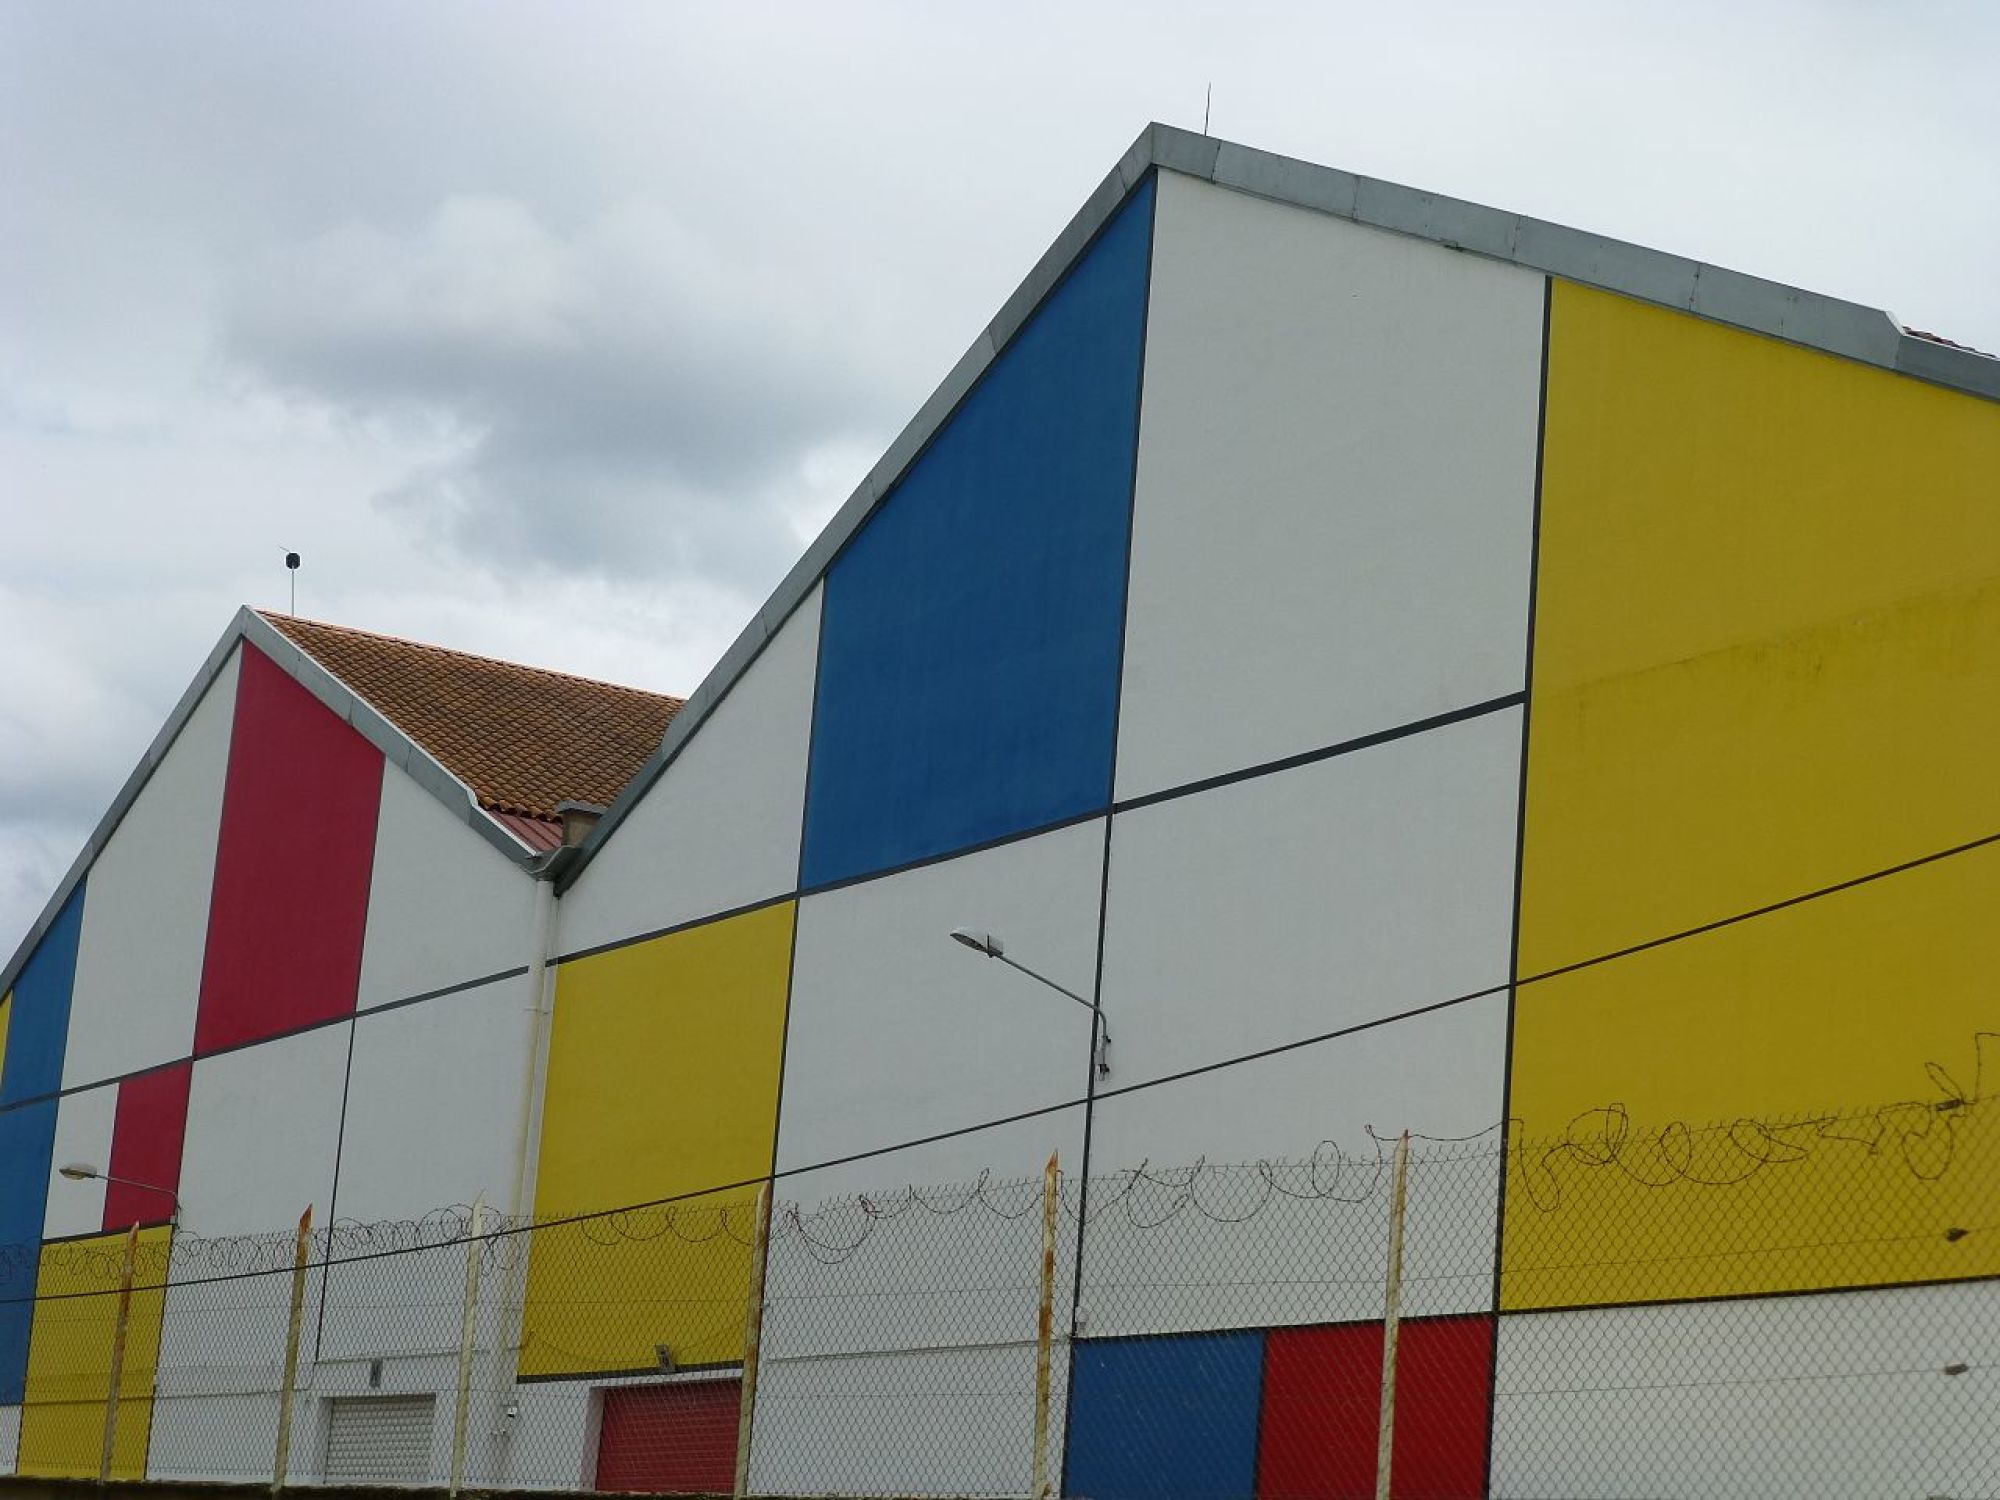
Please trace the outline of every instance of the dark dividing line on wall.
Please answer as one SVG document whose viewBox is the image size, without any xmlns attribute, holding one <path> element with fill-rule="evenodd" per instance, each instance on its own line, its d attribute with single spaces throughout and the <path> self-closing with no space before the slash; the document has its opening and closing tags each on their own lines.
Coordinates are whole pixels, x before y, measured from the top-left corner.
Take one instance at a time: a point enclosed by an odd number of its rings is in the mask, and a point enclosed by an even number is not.
<svg viewBox="0 0 2000 1500">
<path fill-rule="evenodd" d="M 1429 1015 L 1480 1000 L 1506 994 L 1512 986 L 1505 981 L 1391 1014 L 1207 1063 L 1116 1088 L 1098 1091 L 1098 1100 L 1115 1098 L 1186 1080 Z"/>
<path fill-rule="evenodd" d="M 1396 1014 L 1311 1036 L 1099 1093 L 1099 1100 L 1142 1091 L 1385 1026 L 1586 969 L 1757 918 L 2000 843 L 2000 831 L 1762 907 L 1566 965 L 1464 993 Z M 880 1157 L 1082 1107 L 1085 1100 L 1071 1099 L 772 1173 L 773 1181 Z M 495 1232 L 479 1238 L 491 1239 L 660 1206 L 716 1193 L 760 1186 L 767 1178 L 762 1175 Z M 177 1286 L 239 1280 L 276 1273 L 269 1271 L 251 1271 L 191 1279 Z M 399 1248 L 323 1261 L 317 1264 L 344 1264 L 410 1253 Z M 98 1295 L 91 1292 L 55 1294 L 50 1297 L 0 1297 L 0 1305 Z M 1971 1277 L 1952 1280 L 1989 1280 L 1993 1277 Z"/>
<path fill-rule="evenodd" d="M 1265 1420 L 1268 1403 L 1267 1395 L 1271 1388 L 1270 1365 L 1272 1352 L 1271 1325 L 1260 1329 L 1265 1335 L 1259 1350 L 1258 1369 L 1258 1397 L 1254 1412 L 1253 1440 L 1251 1454 L 1252 1495 L 1263 1495 L 1268 1489 L 1263 1469 Z"/>
<path fill-rule="evenodd" d="M 798 854 L 793 873 L 793 889 L 788 895 L 795 898 L 804 881 L 804 859 L 810 824 L 810 807 L 813 788 L 814 751 L 817 737 L 817 717 L 824 663 L 828 614 L 833 602 L 832 573 L 847 544 L 828 561 L 819 578 L 820 602 L 814 647 L 813 674 L 808 715 L 804 771 L 802 779 Z M 876 501 L 869 514 L 848 539 L 849 543 L 865 529 L 895 491 L 893 487 Z M 911 459 L 912 468 L 920 454 Z"/>
<path fill-rule="evenodd" d="M 1634 954 L 1686 940 L 2000 843 L 2000 832 L 1996 832 L 1767 905 L 1576 962 L 1463 993 L 1397 1013 L 1113 1089 L 1098 1091 L 1099 1100 L 1140 1092 L 1383 1027 L 1615 961 Z M 1074 1098 L 771 1173 L 695 1189 L 495 1232 L 477 1238 L 492 1239 L 637 1211 L 847 1165 L 1083 1107 L 1086 1100 Z M 343 1264 L 411 1253 L 403 1248 L 361 1254 L 319 1264 Z M 176 1284 L 197 1284 L 244 1279 L 273 1272 L 255 1271 L 219 1275 Z M 0 1304 L 100 1294 L 75 1292 L 48 1299 L 0 1297 Z"/>
<path fill-rule="evenodd" d="M 1491 699 L 1268 762 L 1116 802 L 1113 812 L 1125 813 L 1328 760 L 1524 705 L 1526 701 L 1525 691 L 1507 693 Z"/>
<path fill-rule="evenodd" d="M 784 1107 L 785 1081 L 789 1055 L 789 1037 L 794 1007 L 801 908 L 795 903 L 792 915 L 784 1001 L 784 1021 L 781 1030 L 777 1083 L 773 1105 L 768 1184 L 775 1198 Z M 805 777 L 801 792 L 801 811 L 794 880 L 802 877 L 807 833 L 807 803 L 810 797 L 813 738 L 816 728 L 828 596 L 822 575 L 820 605 L 808 715 Z M 768 1222 L 763 1250 L 764 1266 L 759 1272 L 760 1280 L 769 1270 Z"/>
<path fill-rule="evenodd" d="M 1559 978 L 1757 919 L 1995 845 L 2000 844 L 2000 832 L 1995 832 L 1835 883 L 1664 935 L 1521 977 L 1518 983 L 1525 984 Z"/>
<path fill-rule="evenodd" d="M 1102 1009 L 1114 819 L 1126 649 L 1129 635 L 1133 541 L 1137 520 L 1137 491 L 1145 396 L 1145 377 L 1160 193 L 1157 170 L 1149 171 L 1132 190 L 1152 189 L 1143 286 L 1127 499 L 1118 638 L 1112 673 L 1114 695 L 1107 769 L 1093 994 L 1099 1009 L 1093 1011 L 1088 1051 L 1074 1250 L 1072 1255 L 1069 1339 L 1072 1348 L 1076 1341 L 1086 1245 L 1090 1172 L 1098 1078 L 1097 1049 L 1106 1042 L 1108 1027 Z M 1057 1493 L 1068 1493 L 1071 1414 L 1074 1410 L 1075 1360 L 1066 1360 L 1062 1452 L 1057 1469 Z"/>
<path fill-rule="evenodd" d="M 1100 806 L 1046 823 L 961 847 L 957 847 L 877 870 L 852 875 L 799 889 L 795 894 L 799 898 L 821 895 L 880 880 L 906 874 L 963 857 L 1011 845 L 1044 835 L 1088 823 L 1105 815 L 1105 808 Z"/>
<path fill-rule="evenodd" d="M 1708 1294 L 1699 1296 L 1581 1303 L 1528 1308 L 1501 1308 L 1494 1316 L 1501 1320 L 1534 1319 L 1548 1315 L 1698 1306 L 1812 1297 L 1828 1297 L 1962 1285 L 2000 1282 L 2000 1274 L 1981 1273 L 1975 1274 L 1818 1287 L 1799 1287 L 1774 1290 Z"/>
<path fill-rule="evenodd" d="M 782 894 L 747 903 L 555 956 L 550 962 L 558 966 L 616 951 L 712 924 L 747 915 L 797 899 L 797 891 L 788 891 Z"/>
<path fill-rule="evenodd" d="M 327 1226 L 336 1223 L 340 1171 L 345 1149 L 345 1128 L 350 1097 L 356 1036 L 356 1029 L 350 1024 L 339 1117 L 336 1134 L 336 1147 L 326 1220 Z M 319 1280 L 319 1305 L 315 1326 L 314 1357 L 316 1361 L 323 1342 L 329 1277 L 321 1276 Z"/>
<path fill-rule="evenodd" d="M 826 584 L 832 568 L 831 559 L 819 582 L 820 598 L 807 724 L 808 730 L 805 752 L 805 772 L 801 793 L 801 812 L 794 873 L 795 882 L 803 879 L 812 786 L 813 751 L 816 734 L 830 592 Z M 789 1034 L 793 1014 L 797 958 L 802 910 L 795 904 L 792 921 L 785 994 L 785 1017 L 781 1034 L 778 1083 L 774 1104 L 770 1161 L 770 1180 L 775 1194 L 783 1116 L 785 1078 L 789 1051 Z M 796 891 L 778 899 L 797 901 Z"/>
<path fill-rule="evenodd" d="M 356 1035 L 350 1016 L 340 1106 L 336 1130 L 334 1157 L 325 1222 L 330 1226 L 338 1221 L 338 1192 L 345 1151 L 345 1132 L 351 1093 Z M 313 1359 L 317 1361 L 323 1342 L 329 1277 L 322 1275 L 319 1279 L 319 1303 L 315 1320 Z M 364 962 L 368 920 L 366 914 L 372 905 L 373 883 L 379 848 L 371 844 L 368 896 L 365 900 L 361 939 Z M 393 772 L 385 757 L 381 776 L 385 779 Z M 358 961 L 355 1012 L 359 1009 L 358 985 L 360 966 Z M 380 796 L 380 785 L 378 781 L 378 808 Z"/>
<path fill-rule="evenodd" d="M 94 1239 L 119 1239 L 126 1235 L 132 1226 L 127 1225 L 112 1229 L 98 1229 L 53 1236 L 44 1236 L 39 1242 L 42 1247 L 75 1244 Z M 153 1229 L 168 1227 L 172 1224 L 172 1219 L 137 1220 L 136 1227 L 142 1232 Z"/>
<path fill-rule="evenodd" d="M 557 1384 L 566 1382 L 618 1380 L 649 1381 L 654 1384 L 669 1384 L 669 1372 L 656 1367 L 636 1367 L 526 1375 L 516 1374 L 513 1381 L 520 1385 Z M 741 1360 L 681 1365 L 676 1365 L 670 1375 L 677 1376 L 742 1372 Z"/>
<path fill-rule="evenodd" d="M 1106 1344 L 1205 1338 L 1235 1333 L 1305 1332 L 1322 1329 L 1383 1325 L 1383 1318 L 1379 1313 L 1371 1317 L 1318 1320 L 1298 1323 L 1248 1324 L 1166 1330 L 1152 1330 L 1087 1336 L 1076 1341 L 1081 1344 Z M 1495 1321 L 1498 1315 L 1490 1309 L 1400 1316 L 1400 1325 L 1431 1325 L 1475 1321 Z"/>
<path fill-rule="evenodd" d="M 193 1063 L 227 1055 L 432 1001 L 522 976 L 528 973 L 526 965 L 504 970 L 352 1012 L 199 1053 L 191 1053 L 123 1073 L 49 1093 L 0 1104 L 0 1113 L 90 1092 Z"/>
<path fill-rule="evenodd" d="M 1548 394 L 1548 378 L 1554 279 L 1544 278 L 1541 329 L 1540 372 L 1532 503 L 1516 839 L 1516 851 L 1508 975 L 1511 980 L 1519 974 L 1531 733 Z M 1500 1307 L 1506 1213 L 1508 1137 L 1512 1126 L 1512 1088 L 1517 987 L 1509 983 L 1502 1068 L 1501 1159 L 1494 1226 L 1492 1306 Z M 1484 1492 L 1490 1492 L 1495 1431 L 1499 1341 L 1494 1337 L 1489 1356 L 1484 1464 Z"/>
<path fill-rule="evenodd" d="M 560 955 L 553 962 L 567 963 L 679 933 L 785 902 L 798 900 L 904 874 L 1085 824 L 1106 815 L 1102 807 L 875 871 L 853 875 L 809 887 L 802 887 L 756 901 Z M 1254 766 L 1109 804 L 1110 813 L 1121 814 L 1278 773 L 1433 731 L 1525 704 L 1525 693 L 1516 692 Z M 805 796 L 810 799 L 810 777 Z"/>
</svg>

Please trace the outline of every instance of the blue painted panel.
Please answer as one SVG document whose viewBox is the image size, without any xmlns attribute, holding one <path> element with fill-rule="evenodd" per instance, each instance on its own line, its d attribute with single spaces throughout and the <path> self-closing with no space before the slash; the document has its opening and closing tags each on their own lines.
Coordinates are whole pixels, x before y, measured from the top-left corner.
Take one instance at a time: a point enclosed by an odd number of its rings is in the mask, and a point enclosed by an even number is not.
<svg viewBox="0 0 2000 1500">
<path fill-rule="evenodd" d="M 3 1073 L 0 1073 L 0 1106 L 55 1093 L 60 1089 L 85 888 L 79 883 L 15 981 Z"/>
<path fill-rule="evenodd" d="M 53 1152 L 58 1104 L 53 1098 L 0 1109 L 0 1405 L 19 1404 L 23 1396 L 49 1171 Z"/>
<path fill-rule="evenodd" d="M 808 887 L 898 866 L 1096 810 L 1109 803 L 1153 201 L 1149 178 L 1001 355 L 831 569 L 826 578 L 801 880 Z"/>
<path fill-rule="evenodd" d="M 1262 1330 L 1080 1342 L 1074 1351 L 1064 1493 L 1099 1500 L 1145 1500 L 1164 1495 L 1247 1500 L 1254 1493 L 1264 1342 Z"/>
</svg>

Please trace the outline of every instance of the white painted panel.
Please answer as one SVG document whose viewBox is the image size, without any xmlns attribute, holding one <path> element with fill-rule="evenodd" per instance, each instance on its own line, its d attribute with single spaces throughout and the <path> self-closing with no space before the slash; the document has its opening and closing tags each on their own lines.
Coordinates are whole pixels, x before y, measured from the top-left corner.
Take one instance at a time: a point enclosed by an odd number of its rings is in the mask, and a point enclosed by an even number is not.
<svg viewBox="0 0 2000 1500">
<path fill-rule="evenodd" d="M 796 886 L 821 600 L 817 587 L 804 600 L 603 847 L 563 901 L 561 948 L 568 952 L 689 921 L 787 893 Z"/>
<path fill-rule="evenodd" d="M 341 1023 L 194 1062 L 180 1187 L 184 1226 L 204 1237 L 284 1232 L 310 1203 L 322 1223 L 330 1210 L 346 1068 L 349 1026 Z"/>
<path fill-rule="evenodd" d="M 1088 1080 L 1090 1020 L 1087 1010 L 1012 969 L 950 941 L 954 927 L 975 926 L 1004 938 L 1009 956 L 1086 995 L 1094 977 L 1104 826 L 1100 820 L 806 898 L 800 903 L 779 1139 L 779 1165 L 790 1169 L 1077 1098 Z M 1065 1116 L 1019 1135 L 977 1134 L 943 1144 L 925 1155 L 924 1176 L 899 1159 L 871 1160 L 820 1178 L 811 1191 L 816 1197 L 901 1181 L 958 1181 L 990 1169 L 1005 1176 L 1038 1172 L 1049 1150 L 1074 1138 L 1074 1124 Z"/>
<path fill-rule="evenodd" d="M 269 1479 L 274 1452 L 289 1314 L 293 1236 L 289 1233 L 211 1243 L 184 1236 L 176 1239 L 169 1288 L 165 1294 L 147 1470 L 155 1478 L 198 1480 Z M 301 1399 L 294 1414 L 292 1471 L 303 1475 L 316 1465 L 319 1448 L 312 1443 L 311 1400 Z M 309 1314 L 303 1327 L 301 1375 L 311 1370 L 317 1321 Z M 308 1271 L 305 1306 L 310 1310 L 319 1303 L 320 1272 Z"/>
<path fill-rule="evenodd" d="M 12 1475 L 16 1469 L 21 1416 L 21 1408 L 17 1406 L 0 1406 L 0 1475 Z"/>
<path fill-rule="evenodd" d="M 1492 1494 L 1505 1497 L 1689 1497 L 1785 1493 L 1853 1500 L 1885 1496 L 2000 1495 L 2000 1443 L 1995 1443 L 1993 1413 L 2000 1404 L 2000 1370 L 1990 1356 L 2000 1337 L 2000 1302 L 1986 1285 L 1964 1284 L 1770 1299 L 1505 1316 L 1499 1322 Z"/>
<path fill-rule="evenodd" d="M 751 1460 L 750 1489 L 759 1494 L 830 1495 L 1025 1495 L 1031 1490 L 1035 1347 L 1030 1343 L 983 1350 L 949 1350 L 863 1356 L 836 1360 L 771 1360 L 761 1368 Z M 1059 1346 L 1052 1366 L 1050 1473 L 1060 1474 L 1067 1382 L 1067 1346 Z"/>
<path fill-rule="evenodd" d="M 1083 1261 L 1085 1328 L 1092 1335 L 1322 1321 L 1379 1315 L 1386 1226 L 1386 1152 L 1368 1133 L 1469 1137 L 1496 1127 L 1504 1110 L 1505 991 L 1421 1015 L 1404 1014 L 1506 982 L 1510 957 L 1520 719 L 1510 711 L 1119 815 L 1114 821 L 1103 989 L 1117 1090 L 1352 1026 L 1353 1034 L 1100 1101 L 1092 1135 L 1093 1205 Z M 1411 1197 L 1412 1315 L 1490 1307 L 1498 1165 L 1491 1137 L 1459 1147 L 1426 1147 L 1454 1158 L 1419 1171 Z M 1249 1162 L 1306 1162 L 1266 1180 Z M 1149 1178 L 1122 1190 L 1107 1177 L 1145 1167 Z"/>
<path fill-rule="evenodd" d="M 1261 1060 L 1099 1102 L 1092 1131 L 1093 1170 L 1080 1304 L 1085 1334 L 1101 1336 L 1374 1319 L 1383 1312 L 1393 1137 L 1406 1127 L 1431 1137 L 1413 1139 L 1406 1222 L 1404 1311 L 1411 1316 L 1484 1311 L 1492 1305 L 1507 1000 L 1502 994 Z"/>
<path fill-rule="evenodd" d="M 800 1208 L 782 1216 L 771 1247 L 764 1339 L 768 1354 L 753 1461 L 757 1487 L 779 1493 L 1024 1493 L 1027 1483 L 1040 1260 L 1039 1171 L 1053 1149 L 1075 1173 L 1081 1161 L 1082 1109 L 1073 1107 L 846 1164 L 798 1173 L 803 1166 L 1078 1099 L 1088 1081 L 1089 1014 L 1015 970 L 950 942 L 951 928 L 971 925 L 1000 935 L 1012 957 L 1087 995 L 1093 984 L 1104 825 L 1095 822 L 804 899 L 801 905 L 780 1135 L 781 1197 Z M 1067 1308 L 1074 1260 L 1074 1217 L 1062 1215 L 1056 1302 Z"/>
<path fill-rule="evenodd" d="M 42 1237 L 58 1238 L 101 1231 L 107 1186 L 102 1180 L 74 1181 L 59 1175 L 62 1164 L 83 1163 L 107 1171 L 113 1137 L 118 1087 L 107 1086 L 64 1096 L 59 1102 Z"/>
<path fill-rule="evenodd" d="M 1475 703 L 1522 688 L 1538 418 L 1543 278 L 1520 269 L 1164 173 L 1159 181 L 1117 772 L 1121 799 L 1262 763 Z"/>
<path fill-rule="evenodd" d="M 356 1019 L 336 1210 L 340 1218 L 363 1222 L 420 1217 L 437 1208 L 470 1204 L 481 1195 L 499 1213 L 509 1210 L 517 1160 L 520 1110 L 532 1018 L 532 995 L 526 975 Z"/>
<path fill-rule="evenodd" d="M 184 1057 L 192 1048 L 240 653 L 229 657 L 89 871 L 62 1078 L 66 1088 L 91 1083 Z"/>
<path fill-rule="evenodd" d="M 279 1404 L 275 1391 L 281 1366 L 273 1368 L 267 1395 L 157 1395 L 152 1410 L 147 1466 L 148 1477 L 159 1480 L 218 1482 L 269 1479 L 274 1453 Z M 304 1461 L 311 1462 L 313 1449 L 299 1450 Z"/>
<path fill-rule="evenodd" d="M 512 1484 L 523 1488 L 590 1489 L 594 1479 L 598 1429 L 593 1383 L 577 1381 L 534 1382 L 519 1386 L 513 1396 L 516 1412 L 511 1424 L 513 1435 L 499 1452 L 503 1468 L 495 1480 L 498 1485 Z"/>
<path fill-rule="evenodd" d="M 1402 1013 L 1509 979 L 1521 723 L 1518 710 L 1506 710 L 1430 732 L 1121 814 L 1113 830 L 1103 1003 L 1113 1038 L 1114 1088 L 1235 1055 Z M 1310 1093 L 1273 1099 L 1257 1069 L 1244 1068 L 1224 1107 L 1201 1122 L 1217 1133 L 1203 1155 L 1290 1154 L 1320 1138 L 1314 1124 L 1322 1101 Z M 1442 1134 L 1424 1117 L 1434 1110 L 1461 1117 L 1457 1102 L 1443 1089 L 1436 1098 L 1406 1097 L 1404 1124 Z M 1243 1132 L 1245 1120 L 1270 1120 L 1274 1133 L 1261 1139 Z M 1161 1159 L 1146 1141 L 1131 1139 L 1117 1149 Z M 1172 1145 L 1183 1156 L 1198 1143 L 1182 1135 Z M 1503 1064 L 1498 1053 L 1488 1059 L 1496 1081 Z"/>
<path fill-rule="evenodd" d="M 534 883 L 528 875 L 460 821 L 405 773 L 385 762 L 358 1001 L 363 1009 L 454 985 L 529 962 L 535 940 Z"/>
<path fill-rule="evenodd" d="M 1042 1256 L 1042 1173 L 1013 1169 L 953 1175 L 947 1166 L 962 1166 L 966 1144 L 938 1143 L 868 1163 L 781 1178 L 768 1255 L 763 1349 L 773 1357 L 815 1359 L 855 1352 L 980 1347 L 1032 1343 L 1036 1333 Z M 979 1153 L 1007 1162 L 1059 1149 L 1072 1175 L 1061 1184 L 1056 1277 L 1058 1302 L 1067 1309 L 1073 1277 L 1077 1183 L 1082 1121 L 1079 1108 L 981 1133 Z M 869 1187 L 853 1186 L 862 1169 L 873 1170 Z M 823 1189 L 844 1179 L 845 1191 L 829 1195 Z"/>
</svg>

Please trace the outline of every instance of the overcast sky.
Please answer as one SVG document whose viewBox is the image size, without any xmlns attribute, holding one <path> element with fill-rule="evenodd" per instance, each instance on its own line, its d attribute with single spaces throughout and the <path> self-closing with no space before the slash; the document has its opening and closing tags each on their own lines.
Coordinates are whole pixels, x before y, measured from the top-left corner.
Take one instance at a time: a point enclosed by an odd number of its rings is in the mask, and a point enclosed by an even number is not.
<svg viewBox="0 0 2000 1500">
<path fill-rule="evenodd" d="M 299 613 L 675 692 L 689 692 L 811 536 L 1148 119 L 1196 127 L 1212 80 L 1216 135 L 1642 242 L 1890 309 L 1906 322 L 2000 350 L 2000 4 L 1862 3 L 1169 4 L 760 4 L 138 3 L 0 3 L 0 956 L 9 953 L 239 603 L 284 605 L 284 550 L 303 553 Z"/>
</svg>

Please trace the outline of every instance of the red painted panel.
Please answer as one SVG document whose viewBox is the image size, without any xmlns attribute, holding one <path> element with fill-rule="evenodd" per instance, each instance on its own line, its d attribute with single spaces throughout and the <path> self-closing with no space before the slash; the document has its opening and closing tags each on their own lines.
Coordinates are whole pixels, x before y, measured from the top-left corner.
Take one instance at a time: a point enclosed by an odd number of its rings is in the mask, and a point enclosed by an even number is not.
<svg viewBox="0 0 2000 1500">
<path fill-rule="evenodd" d="M 265 656 L 245 644 L 237 694 L 196 1030 L 197 1055 L 353 1013 L 356 1000 L 383 767 L 380 753 Z"/>
<path fill-rule="evenodd" d="M 192 1068 L 187 1062 L 121 1081 L 118 1088 L 112 1144 L 107 1172 L 129 1182 L 107 1181 L 103 1227 L 106 1231 L 122 1230 L 134 1223 L 156 1223 L 170 1217 L 174 1202 L 164 1194 L 129 1185 L 143 1183 L 172 1192 L 178 1189 Z"/>
<path fill-rule="evenodd" d="M 1369 1323 L 1270 1331 L 1267 1340 L 1257 1494 L 1270 1500 L 1370 1500 L 1374 1497 L 1383 1326 Z M 1398 1346 L 1398 1399 L 1392 1463 L 1392 1492 L 1397 1500 L 1470 1500 L 1484 1493 L 1493 1323 L 1482 1315 L 1403 1321 Z"/>
<path fill-rule="evenodd" d="M 733 1490 L 741 1383 L 733 1379 L 664 1385 L 611 1388 L 604 1393 L 596 1482 L 597 1490 L 726 1495 Z"/>
</svg>

